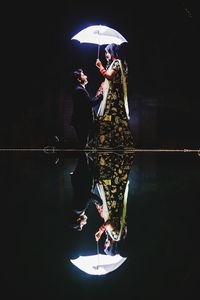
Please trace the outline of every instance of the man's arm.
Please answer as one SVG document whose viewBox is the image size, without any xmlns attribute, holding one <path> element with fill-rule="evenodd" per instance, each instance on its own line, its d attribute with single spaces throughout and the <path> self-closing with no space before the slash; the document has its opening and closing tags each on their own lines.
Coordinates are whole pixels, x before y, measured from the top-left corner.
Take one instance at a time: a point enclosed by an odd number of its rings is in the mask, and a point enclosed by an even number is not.
<svg viewBox="0 0 200 300">
<path fill-rule="evenodd" d="M 91 103 L 92 107 L 96 106 L 97 105 L 102 101 L 103 97 L 103 95 L 100 95 L 96 96 L 91 99 Z"/>
</svg>

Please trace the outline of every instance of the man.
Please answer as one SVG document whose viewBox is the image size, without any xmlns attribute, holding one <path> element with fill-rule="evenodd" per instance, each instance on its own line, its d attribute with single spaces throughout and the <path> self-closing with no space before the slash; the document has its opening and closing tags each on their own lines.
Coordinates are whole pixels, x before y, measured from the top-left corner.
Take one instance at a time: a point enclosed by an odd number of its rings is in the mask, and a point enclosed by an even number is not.
<svg viewBox="0 0 200 300">
<path fill-rule="evenodd" d="M 73 72 L 74 91 L 72 95 L 73 105 L 73 111 L 71 120 L 71 124 L 74 128 L 77 134 L 78 142 L 80 148 L 85 148 L 93 132 L 94 128 L 93 129 L 94 123 L 94 113 L 92 107 L 96 106 L 102 99 L 102 91 L 99 90 L 94 98 L 91 98 L 88 92 L 85 87 L 88 82 L 87 76 L 84 73 L 82 69 L 79 69 Z"/>
</svg>

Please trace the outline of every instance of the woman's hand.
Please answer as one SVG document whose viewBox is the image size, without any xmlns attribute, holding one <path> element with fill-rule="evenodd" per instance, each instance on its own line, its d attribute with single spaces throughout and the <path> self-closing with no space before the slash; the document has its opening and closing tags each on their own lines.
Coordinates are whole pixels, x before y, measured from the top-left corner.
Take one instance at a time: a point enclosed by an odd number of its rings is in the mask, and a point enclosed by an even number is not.
<svg viewBox="0 0 200 300">
<path fill-rule="evenodd" d="M 96 65 L 99 69 L 103 67 L 101 62 L 98 58 L 96 61 Z"/>
<path fill-rule="evenodd" d="M 97 242 L 98 242 L 101 237 L 102 233 L 100 230 L 95 234 L 95 238 Z"/>
<path fill-rule="evenodd" d="M 95 235 L 95 236 L 96 241 L 100 241 L 98 240 L 100 239 L 102 234 L 106 229 L 106 228 L 103 224 L 99 229 L 99 230 Z"/>
</svg>

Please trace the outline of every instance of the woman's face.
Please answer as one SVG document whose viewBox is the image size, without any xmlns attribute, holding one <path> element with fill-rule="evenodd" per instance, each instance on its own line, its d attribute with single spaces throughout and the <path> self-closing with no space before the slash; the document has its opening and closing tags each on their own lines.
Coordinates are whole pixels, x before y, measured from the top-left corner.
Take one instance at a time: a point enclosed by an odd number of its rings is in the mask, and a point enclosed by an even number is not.
<svg viewBox="0 0 200 300">
<path fill-rule="evenodd" d="M 104 243 L 104 251 L 105 253 L 109 246 L 110 248 L 111 244 L 111 243 L 109 239 L 107 237 Z"/>
<path fill-rule="evenodd" d="M 109 52 L 105 51 L 105 57 L 107 61 L 110 61 L 111 59 L 111 54 Z"/>
<path fill-rule="evenodd" d="M 98 204 L 96 204 L 97 211 L 99 212 L 101 218 L 103 218 L 103 206 Z"/>
</svg>

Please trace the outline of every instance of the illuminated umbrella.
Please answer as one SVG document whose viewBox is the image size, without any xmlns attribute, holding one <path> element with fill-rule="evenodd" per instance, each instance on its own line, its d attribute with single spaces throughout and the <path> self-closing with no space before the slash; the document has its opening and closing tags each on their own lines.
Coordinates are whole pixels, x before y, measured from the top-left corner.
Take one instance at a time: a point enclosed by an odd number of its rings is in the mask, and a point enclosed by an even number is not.
<svg viewBox="0 0 200 300">
<path fill-rule="evenodd" d="M 88 274 L 93 275 L 104 275 L 115 270 L 122 265 L 125 260 L 127 259 L 126 257 L 122 257 L 118 254 L 117 254 L 113 256 L 102 254 L 95 254 L 97 255 L 84 256 L 80 256 L 76 259 L 70 259 L 71 262 L 77 267 L 81 270 Z"/>
<path fill-rule="evenodd" d="M 82 30 L 71 38 L 71 40 L 77 40 L 81 43 L 88 43 L 97 44 L 98 46 L 98 58 L 99 56 L 99 51 L 100 45 L 107 44 L 115 43 L 115 44 L 119 45 L 125 42 L 128 42 L 119 32 L 114 29 L 107 26 L 101 25 L 92 25 Z"/>
</svg>

